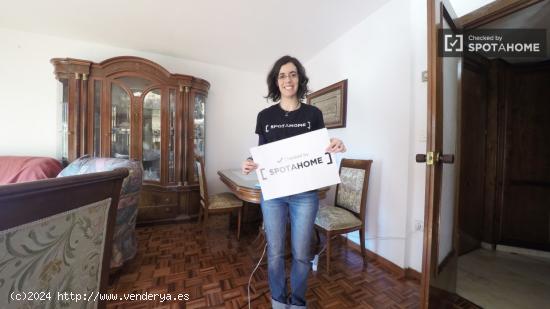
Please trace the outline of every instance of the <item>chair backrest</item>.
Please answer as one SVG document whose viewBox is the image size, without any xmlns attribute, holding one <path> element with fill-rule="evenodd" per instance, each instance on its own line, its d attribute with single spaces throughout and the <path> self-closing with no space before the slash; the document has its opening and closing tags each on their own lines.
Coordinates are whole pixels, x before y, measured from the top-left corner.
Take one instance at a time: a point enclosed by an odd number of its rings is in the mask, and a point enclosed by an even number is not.
<svg viewBox="0 0 550 309">
<path fill-rule="evenodd" d="M 200 190 L 201 204 L 202 202 L 205 207 L 208 207 L 208 195 L 204 163 L 204 158 L 200 156 L 196 156 L 195 159 L 195 163 L 197 175 L 198 175 Z"/>
<path fill-rule="evenodd" d="M 360 219 L 364 218 L 368 188 L 369 177 L 372 160 L 364 160 L 342 159 L 340 167 L 340 173 L 341 183 L 337 185 L 334 205 L 348 210 L 355 214 Z"/>
<path fill-rule="evenodd" d="M 125 168 L 113 171 L 50 179 L 0 186 L 0 279 L 0 308 L 40 307 L 49 308 L 61 307 L 68 302 L 57 298 L 57 293 L 72 292 L 86 294 L 107 292 L 111 246 L 116 216 L 116 209 L 123 179 L 129 174 Z M 51 295 L 51 299 L 46 299 L 44 303 L 39 303 L 35 300 L 29 301 L 20 301 L 10 300 L 11 291 L 24 293 L 35 291 Z M 105 300 L 95 304 L 100 308 L 105 308 Z"/>
</svg>

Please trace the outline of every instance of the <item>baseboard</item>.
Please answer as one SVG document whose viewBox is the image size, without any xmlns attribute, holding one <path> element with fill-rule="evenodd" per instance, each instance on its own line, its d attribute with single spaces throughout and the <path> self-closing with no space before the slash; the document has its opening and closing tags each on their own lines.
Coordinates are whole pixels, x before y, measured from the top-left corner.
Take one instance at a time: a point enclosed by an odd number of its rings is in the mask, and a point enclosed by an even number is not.
<svg viewBox="0 0 550 309">
<path fill-rule="evenodd" d="M 493 249 L 493 245 L 482 241 L 481 246 L 482 248 L 487 250 L 495 250 L 497 251 L 511 253 L 523 255 L 535 257 L 550 258 L 550 252 L 546 251 L 527 248 L 500 244 L 495 245 Z"/>
<path fill-rule="evenodd" d="M 401 278 L 421 281 L 421 273 L 413 269 L 408 267 L 404 269 L 383 257 L 365 248 L 367 258 L 369 262 L 376 262 L 384 269 L 397 276 Z M 345 241 L 347 240 L 345 236 L 341 234 L 341 240 L 347 243 L 348 248 L 352 249 L 360 254 L 361 254 L 361 250 L 360 245 L 352 241 Z"/>
<path fill-rule="evenodd" d="M 488 250 L 493 250 L 493 244 L 492 244 L 485 242 L 482 241 L 481 244 L 481 248 Z"/>
<path fill-rule="evenodd" d="M 420 282 L 422 277 L 421 273 L 415 270 L 416 269 L 408 268 L 408 266 L 405 270 L 405 277 L 406 279 L 415 280 Z"/>
</svg>

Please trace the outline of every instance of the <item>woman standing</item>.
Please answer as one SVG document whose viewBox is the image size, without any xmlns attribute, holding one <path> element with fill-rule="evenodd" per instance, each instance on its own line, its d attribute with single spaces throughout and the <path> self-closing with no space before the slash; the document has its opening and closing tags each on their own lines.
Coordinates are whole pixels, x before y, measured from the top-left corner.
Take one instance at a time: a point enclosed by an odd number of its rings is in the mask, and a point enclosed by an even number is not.
<svg viewBox="0 0 550 309">
<path fill-rule="evenodd" d="M 268 275 L 272 298 L 272 305 L 274 309 L 285 308 L 305 308 L 306 302 L 307 279 L 311 265 L 310 245 L 319 202 L 317 191 L 315 190 L 265 201 L 261 199 L 261 206 L 268 247 Z M 259 145 L 265 144 L 323 128 L 325 128 L 322 113 L 317 107 L 302 103 L 308 92 L 307 84 L 309 80 L 301 63 L 296 58 L 285 56 L 276 61 L 267 77 L 268 91 L 267 98 L 279 103 L 262 110 L 257 116 L 256 133 L 259 137 Z M 288 300 L 285 273 L 285 241 L 286 227 L 288 218 L 290 218 L 291 232 L 292 262 L 290 280 L 292 291 Z M 345 146 L 341 140 L 332 137 L 327 152 L 345 152 Z M 250 158 L 242 163 L 242 173 L 247 174 L 259 167 Z"/>
</svg>

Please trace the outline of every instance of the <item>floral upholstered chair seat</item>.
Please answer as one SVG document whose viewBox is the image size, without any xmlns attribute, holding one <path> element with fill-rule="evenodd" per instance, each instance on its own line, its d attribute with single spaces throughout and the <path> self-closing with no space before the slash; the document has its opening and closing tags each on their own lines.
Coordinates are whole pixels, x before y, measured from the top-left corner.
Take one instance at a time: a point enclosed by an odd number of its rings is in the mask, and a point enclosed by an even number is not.
<svg viewBox="0 0 550 309">
<path fill-rule="evenodd" d="M 214 195 L 210 195 L 208 199 L 209 201 L 209 209 L 213 209 L 238 208 L 243 206 L 243 201 L 237 198 L 231 193 L 227 192 L 223 192 L 223 193 L 216 194 Z"/>
<path fill-rule="evenodd" d="M 116 268 L 122 266 L 124 262 L 133 258 L 137 252 L 137 245 L 135 229 L 139 200 L 142 185 L 143 169 L 140 161 L 117 158 L 96 158 L 86 155 L 74 161 L 65 168 L 58 176 L 59 177 L 106 171 L 110 171 L 119 168 L 127 168 L 130 174 L 123 181 L 120 197 L 117 209 L 116 224 L 113 237 L 113 242 L 111 262 L 111 268 Z"/>
<path fill-rule="evenodd" d="M 334 230 L 350 228 L 356 227 L 360 227 L 362 223 L 359 219 L 348 211 L 334 206 L 322 205 L 319 209 L 317 217 L 315 223 L 326 230 Z"/>
</svg>

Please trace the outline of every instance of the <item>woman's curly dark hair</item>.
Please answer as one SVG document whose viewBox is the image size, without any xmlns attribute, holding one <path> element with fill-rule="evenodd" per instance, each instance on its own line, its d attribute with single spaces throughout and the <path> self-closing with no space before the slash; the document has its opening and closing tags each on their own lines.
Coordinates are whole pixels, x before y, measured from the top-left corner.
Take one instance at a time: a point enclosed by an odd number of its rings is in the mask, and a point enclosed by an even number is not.
<svg viewBox="0 0 550 309">
<path fill-rule="evenodd" d="M 297 67 L 299 80 L 297 94 L 298 101 L 301 101 L 305 99 L 309 91 L 307 86 L 309 79 L 306 74 L 305 69 L 298 59 L 287 55 L 285 55 L 276 61 L 273 66 L 267 77 L 268 95 L 264 98 L 270 99 L 274 102 L 280 101 L 281 95 L 278 85 L 278 77 L 281 66 L 282 66 L 288 63 L 292 63 Z"/>
</svg>

